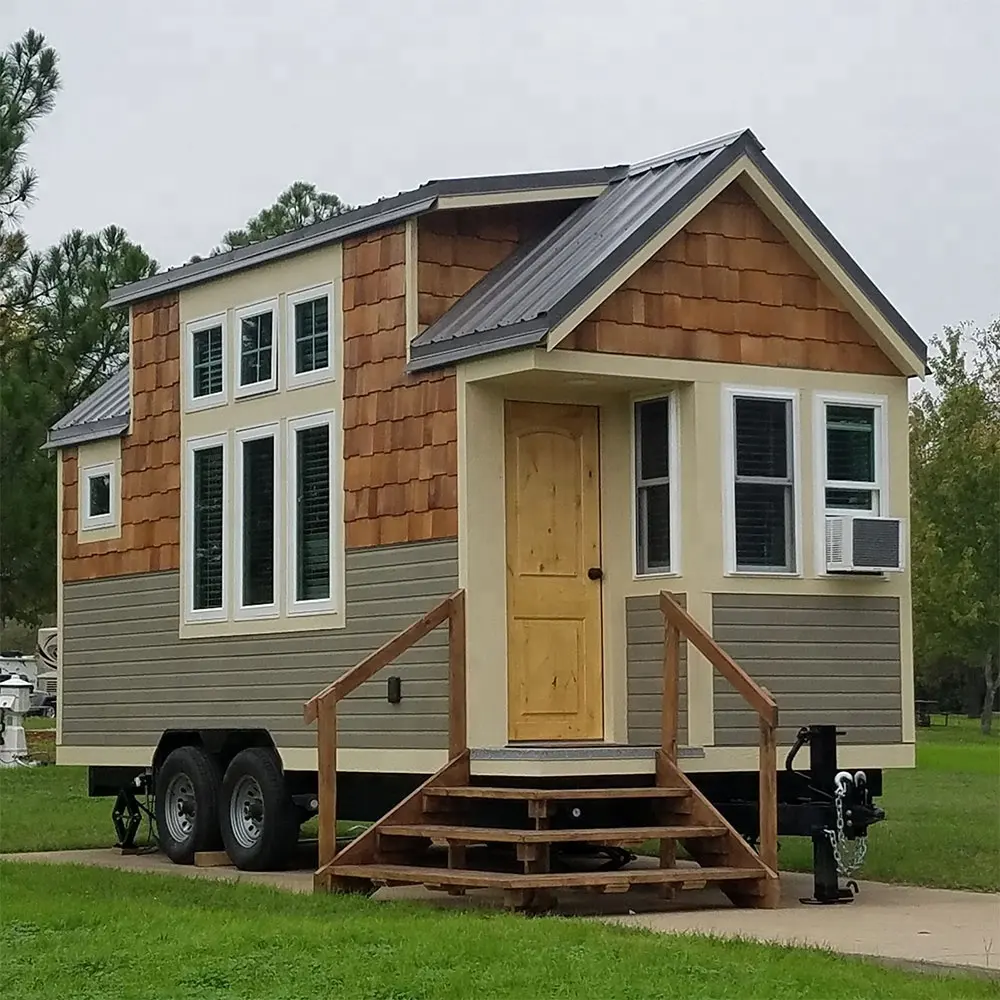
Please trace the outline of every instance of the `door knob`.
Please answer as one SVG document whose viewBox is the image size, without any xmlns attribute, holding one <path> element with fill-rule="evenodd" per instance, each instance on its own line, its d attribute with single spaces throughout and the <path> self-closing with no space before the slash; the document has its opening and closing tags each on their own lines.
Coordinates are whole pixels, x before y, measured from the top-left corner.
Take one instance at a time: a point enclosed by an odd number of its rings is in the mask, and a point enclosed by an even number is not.
<svg viewBox="0 0 1000 1000">
<path fill-rule="evenodd" d="M 588 578 L 593 581 L 597 581 L 603 579 L 603 570 L 599 567 L 591 567 L 587 572 Z"/>
</svg>

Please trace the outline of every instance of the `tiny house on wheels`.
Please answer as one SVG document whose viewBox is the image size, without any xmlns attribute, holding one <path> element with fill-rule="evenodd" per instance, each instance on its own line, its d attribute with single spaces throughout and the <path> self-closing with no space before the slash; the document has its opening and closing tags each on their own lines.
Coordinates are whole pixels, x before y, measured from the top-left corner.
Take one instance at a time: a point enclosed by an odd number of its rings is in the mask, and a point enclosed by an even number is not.
<svg viewBox="0 0 1000 1000">
<path fill-rule="evenodd" d="M 778 834 L 814 837 L 818 896 L 838 897 L 850 847 L 875 818 L 883 770 L 914 765 L 910 588 L 907 567 L 907 380 L 924 372 L 926 347 L 771 163 L 748 130 L 631 166 L 436 181 L 289 234 L 179 267 L 113 291 L 109 305 L 130 308 L 129 364 L 51 429 L 48 446 L 60 450 L 59 763 L 89 766 L 92 794 L 118 794 L 119 838 L 128 840 L 138 792 L 152 793 L 160 846 L 181 864 L 222 847 L 240 868 L 283 865 L 305 819 L 319 812 L 319 887 L 345 890 L 393 882 L 505 890 L 518 905 L 545 906 L 555 888 L 619 889 L 716 881 L 737 904 L 775 905 Z M 336 843 L 335 818 L 375 822 L 348 846 Z M 624 846 L 659 839 L 660 862 L 637 866 Z M 675 863 L 678 842 L 701 867 Z"/>
</svg>

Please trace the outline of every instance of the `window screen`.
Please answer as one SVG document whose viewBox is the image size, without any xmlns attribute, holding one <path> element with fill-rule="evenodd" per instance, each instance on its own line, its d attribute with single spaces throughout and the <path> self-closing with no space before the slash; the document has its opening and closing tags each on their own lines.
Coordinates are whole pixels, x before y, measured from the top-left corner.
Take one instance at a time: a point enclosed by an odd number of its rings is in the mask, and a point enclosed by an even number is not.
<svg viewBox="0 0 1000 1000">
<path fill-rule="evenodd" d="M 300 601 L 328 599 L 331 593 L 330 566 L 331 525 L 330 494 L 330 430 L 327 424 L 300 430 L 296 433 L 296 573 L 295 600 Z"/>
<path fill-rule="evenodd" d="M 827 484 L 825 494 L 825 504 L 828 509 L 878 512 L 878 491 L 876 487 L 875 424 L 875 407 L 826 404 L 826 440 Z"/>
<path fill-rule="evenodd" d="M 638 402 L 635 407 L 637 566 L 640 573 L 669 571 L 671 544 L 670 533 L 669 430 L 669 404 L 667 399 Z"/>
<path fill-rule="evenodd" d="M 240 385 L 245 386 L 269 381 L 272 376 L 272 357 L 273 315 L 270 311 L 256 315 L 242 318 L 240 322 Z"/>
<path fill-rule="evenodd" d="M 736 568 L 742 570 L 794 570 L 791 401 L 738 396 L 734 401 L 735 503 L 735 534 Z"/>
<path fill-rule="evenodd" d="M 324 296 L 307 302 L 295 304 L 295 373 L 299 374 L 329 368 L 329 312 L 328 297 Z"/>
<path fill-rule="evenodd" d="M 192 351 L 193 397 L 199 397 L 221 393 L 223 387 L 222 326 L 195 332 L 192 338 Z"/>
<path fill-rule="evenodd" d="M 89 517 L 97 517 L 109 515 L 111 511 L 111 482 L 109 474 L 102 474 L 89 477 L 88 508 Z"/>
<path fill-rule="evenodd" d="M 197 609 L 222 608 L 223 570 L 224 467 L 222 445 L 195 451 L 193 458 L 193 608 Z"/>
<path fill-rule="evenodd" d="M 274 600 L 274 549 L 275 527 L 274 458 L 274 438 L 266 437 L 243 442 L 243 484 L 242 567 L 242 605 L 246 607 L 272 604 Z"/>
</svg>

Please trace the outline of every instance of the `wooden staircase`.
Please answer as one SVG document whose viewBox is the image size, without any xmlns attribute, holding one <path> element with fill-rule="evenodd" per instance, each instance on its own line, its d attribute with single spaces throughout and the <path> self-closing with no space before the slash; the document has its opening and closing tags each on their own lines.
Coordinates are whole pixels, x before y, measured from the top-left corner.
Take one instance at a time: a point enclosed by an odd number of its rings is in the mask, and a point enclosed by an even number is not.
<svg viewBox="0 0 1000 1000">
<path fill-rule="evenodd" d="M 320 866 L 314 878 L 317 891 L 368 892 L 385 885 L 421 885 L 459 895 L 473 889 L 501 890 L 509 907 L 534 911 L 550 909 L 559 890 L 626 892 L 637 886 L 655 887 L 667 899 L 680 889 L 717 885 L 737 906 L 771 908 L 778 904 L 779 886 L 776 869 L 776 815 L 773 729 L 777 720 L 775 703 L 665 594 L 663 604 L 666 625 L 663 746 L 657 754 L 656 773 L 648 779 L 582 776 L 554 787 L 526 787 L 510 781 L 485 785 L 471 779 L 464 720 L 464 596 L 460 591 L 307 703 L 306 721 L 320 720 Z M 450 762 L 340 852 L 335 852 L 336 702 L 444 620 L 449 620 L 451 639 Z M 700 648 L 707 643 L 713 650 L 712 661 L 726 674 L 738 672 L 736 688 L 761 709 L 761 855 L 756 852 L 687 778 L 676 763 L 677 689 L 679 630 Z M 649 841 L 659 841 L 658 859 L 616 867 L 594 863 L 600 847 L 636 846 Z M 681 844 L 691 861 L 677 864 L 677 845 Z"/>
</svg>

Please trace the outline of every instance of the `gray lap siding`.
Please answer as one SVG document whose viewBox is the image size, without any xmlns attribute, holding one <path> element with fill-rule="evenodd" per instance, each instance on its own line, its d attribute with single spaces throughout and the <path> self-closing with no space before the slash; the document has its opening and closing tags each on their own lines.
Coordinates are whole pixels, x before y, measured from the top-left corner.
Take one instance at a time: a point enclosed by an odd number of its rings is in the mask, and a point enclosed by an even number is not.
<svg viewBox="0 0 1000 1000">
<path fill-rule="evenodd" d="M 713 635 L 720 644 L 757 682 L 769 690 L 779 705 L 779 743 L 791 744 L 798 727 L 814 723 L 834 724 L 847 732 L 839 741 L 857 744 L 881 744 L 902 742 L 902 695 L 899 600 L 894 597 L 803 595 L 715 594 L 713 598 Z M 714 679 L 715 743 L 721 746 L 756 746 L 758 742 L 757 718 L 721 676 Z"/>
<path fill-rule="evenodd" d="M 154 746 L 165 729 L 247 727 L 268 729 L 279 747 L 315 747 L 315 729 L 302 723 L 302 703 L 458 588 L 457 541 L 447 540 L 348 550 L 345 564 L 347 625 L 343 629 L 191 639 L 179 639 L 179 572 L 171 571 L 75 582 L 64 584 L 62 711 L 63 743 L 72 746 Z M 445 749 L 448 741 L 447 626 L 440 627 L 346 699 L 338 711 L 339 745 L 344 748 L 403 749 Z M 386 677 L 392 673 L 402 677 L 402 701 L 396 706 L 386 701 Z"/>
</svg>

